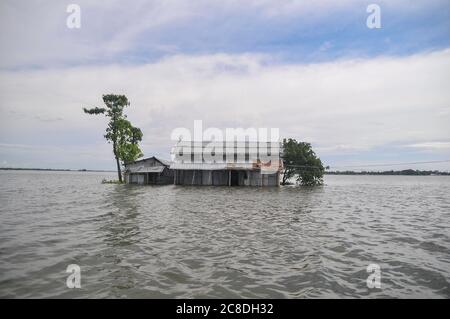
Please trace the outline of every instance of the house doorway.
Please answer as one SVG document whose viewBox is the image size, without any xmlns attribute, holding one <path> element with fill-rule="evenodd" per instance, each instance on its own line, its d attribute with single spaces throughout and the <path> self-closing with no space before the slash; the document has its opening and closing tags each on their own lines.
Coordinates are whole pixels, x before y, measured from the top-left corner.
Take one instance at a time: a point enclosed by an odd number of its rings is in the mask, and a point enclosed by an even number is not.
<svg viewBox="0 0 450 319">
<path fill-rule="evenodd" d="M 148 173 L 148 184 L 157 184 L 158 180 L 158 177 L 156 173 Z"/>
<path fill-rule="evenodd" d="M 239 172 L 237 171 L 232 170 L 231 173 L 230 186 L 239 186 Z"/>
</svg>

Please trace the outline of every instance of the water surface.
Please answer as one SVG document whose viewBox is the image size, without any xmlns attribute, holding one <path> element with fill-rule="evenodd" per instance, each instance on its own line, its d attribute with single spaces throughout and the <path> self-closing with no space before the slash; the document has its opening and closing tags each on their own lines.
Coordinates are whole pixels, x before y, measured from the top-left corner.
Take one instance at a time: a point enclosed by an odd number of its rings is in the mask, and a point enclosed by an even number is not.
<svg viewBox="0 0 450 319">
<path fill-rule="evenodd" d="M 313 188 L 291 187 L 261 188 L 105 185 L 100 183 L 103 178 L 115 178 L 112 173 L 18 171 L 0 171 L 0 297 L 127 298 L 216 298 L 360 298 L 405 297 L 450 298 L 450 178 L 442 176 L 326 176 L 326 186 Z M 66 266 L 77 263 L 81 268 L 81 289 L 69 289 L 66 285 Z M 367 266 L 373 262 L 381 267 L 381 289 L 369 289 L 366 284 Z"/>
</svg>

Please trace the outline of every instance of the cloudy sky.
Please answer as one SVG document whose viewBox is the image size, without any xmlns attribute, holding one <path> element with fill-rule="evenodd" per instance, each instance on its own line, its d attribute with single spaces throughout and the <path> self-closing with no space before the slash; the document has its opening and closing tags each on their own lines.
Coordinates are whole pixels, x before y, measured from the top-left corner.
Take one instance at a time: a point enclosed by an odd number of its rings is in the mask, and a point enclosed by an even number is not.
<svg viewBox="0 0 450 319">
<path fill-rule="evenodd" d="M 415 165 L 372 166 L 370 165 L 450 160 L 450 2 L 446 0 L 408 1 L 317 0 L 313 1 L 278 0 L 116 1 L 3 1 L 0 5 L 0 167 L 17 167 L 114 169 L 111 147 L 102 139 L 106 119 L 83 114 L 81 107 L 101 106 L 101 95 L 107 93 L 126 94 L 132 103 L 127 110 L 129 119 L 145 133 L 142 147 L 146 156 L 155 155 L 170 159 L 170 132 L 177 127 L 193 128 L 193 120 L 202 119 L 205 127 L 278 127 L 282 136 L 310 142 L 325 164 L 337 169 L 394 169 L 407 168 L 450 170 L 450 162 Z M 77 3 L 81 9 L 81 29 L 70 29 L 66 27 L 67 5 Z M 381 7 L 381 29 L 370 29 L 366 27 L 367 7 L 372 2 Z"/>
</svg>

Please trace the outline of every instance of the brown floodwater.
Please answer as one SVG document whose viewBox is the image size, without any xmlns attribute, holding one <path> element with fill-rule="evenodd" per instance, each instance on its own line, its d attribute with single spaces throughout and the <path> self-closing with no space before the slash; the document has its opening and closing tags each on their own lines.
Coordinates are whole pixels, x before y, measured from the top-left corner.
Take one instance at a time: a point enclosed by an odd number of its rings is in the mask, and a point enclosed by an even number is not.
<svg viewBox="0 0 450 319">
<path fill-rule="evenodd" d="M 114 179 L 114 173 L 20 171 L 0 171 L 0 297 L 46 298 L 51 297 L 74 298 L 303 298 L 390 298 L 422 297 L 427 298 L 450 298 L 450 178 L 442 176 L 326 176 L 324 186 L 311 188 L 303 187 L 253 188 L 236 187 L 142 186 L 100 184 L 103 178 Z M 81 289 L 69 289 L 66 285 L 68 264 L 78 264 L 81 269 Z M 369 264 L 379 264 L 381 271 L 381 288 L 369 289 L 365 281 L 370 274 L 365 270 Z"/>
</svg>

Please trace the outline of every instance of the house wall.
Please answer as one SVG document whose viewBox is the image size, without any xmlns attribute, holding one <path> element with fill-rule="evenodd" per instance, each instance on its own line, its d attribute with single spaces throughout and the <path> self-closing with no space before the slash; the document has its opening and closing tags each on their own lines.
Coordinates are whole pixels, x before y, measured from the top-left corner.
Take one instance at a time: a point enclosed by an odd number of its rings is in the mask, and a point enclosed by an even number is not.
<svg viewBox="0 0 450 319">
<path fill-rule="evenodd" d="M 166 167 L 161 173 L 129 173 L 125 174 L 125 182 L 131 184 L 149 184 L 162 185 L 173 184 L 174 180 L 174 171 Z M 160 163 L 157 164 L 161 165 Z"/>
<path fill-rule="evenodd" d="M 229 186 L 230 170 L 175 170 L 175 184 L 180 185 L 204 185 L 225 186 Z M 267 175 L 268 174 L 262 174 L 258 171 L 246 171 L 240 170 L 238 171 L 231 171 L 237 176 L 233 177 L 233 182 L 237 182 L 237 186 L 279 186 L 279 173 Z"/>
<path fill-rule="evenodd" d="M 167 184 L 173 184 L 174 178 L 174 170 L 172 170 L 166 167 L 162 173 L 160 173 L 158 178 L 156 184 L 162 184 L 160 185 Z"/>
<path fill-rule="evenodd" d="M 144 174 L 126 174 L 125 177 L 125 182 L 131 184 L 144 184 L 145 182 L 145 178 L 146 178 Z"/>
</svg>

